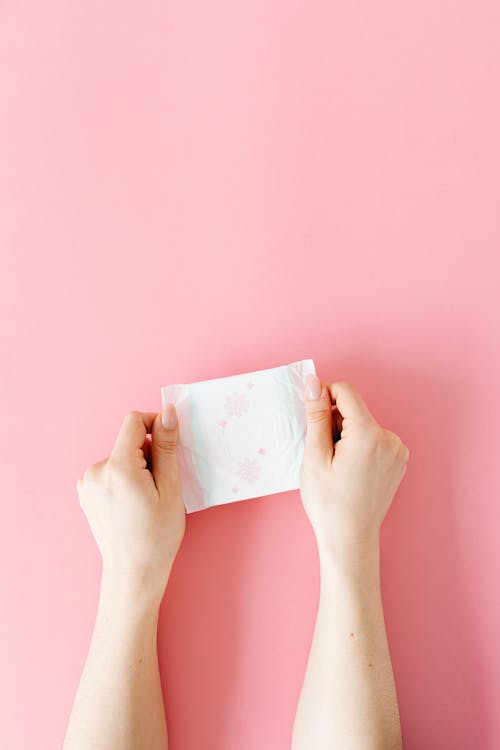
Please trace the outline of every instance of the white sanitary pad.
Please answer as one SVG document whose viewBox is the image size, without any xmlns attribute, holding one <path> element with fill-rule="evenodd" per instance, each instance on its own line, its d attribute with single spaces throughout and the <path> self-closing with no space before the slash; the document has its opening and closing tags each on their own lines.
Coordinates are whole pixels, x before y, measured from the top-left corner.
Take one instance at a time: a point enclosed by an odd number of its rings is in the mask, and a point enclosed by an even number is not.
<svg viewBox="0 0 500 750">
<path fill-rule="evenodd" d="M 188 384 L 169 385 L 161 388 L 163 404 L 170 402 L 175 404 L 179 422 L 179 439 L 178 460 L 184 502 L 188 513 L 216 505 L 282 492 L 299 488 L 300 473 L 303 456 L 306 427 L 303 393 L 303 379 L 306 374 L 316 372 L 313 359 L 306 359 L 278 367 Z"/>
</svg>

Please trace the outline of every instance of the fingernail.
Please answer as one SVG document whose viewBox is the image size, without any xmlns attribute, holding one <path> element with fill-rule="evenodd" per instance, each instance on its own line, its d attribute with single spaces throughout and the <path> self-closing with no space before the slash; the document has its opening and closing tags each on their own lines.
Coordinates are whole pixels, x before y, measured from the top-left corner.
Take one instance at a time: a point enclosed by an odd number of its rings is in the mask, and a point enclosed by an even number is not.
<svg viewBox="0 0 500 750">
<path fill-rule="evenodd" d="M 321 396 L 322 390 L 322 386 L 321 382 L 317 376 L 313 373 L 308 373 L 304 379 L 304 383 L 306 387 L 306 394 L 307 398 L 312 400 L 317 399 Z"/>
<path fill-rule="evenodd" d="M 176 410 L 174 404 L 170 403 L 167 403 L 163 411 L 162 416 L 162 424 L 165 429 L 173 429 L 176 425 L 177 418 L 176 417 Z"/>
</svg>

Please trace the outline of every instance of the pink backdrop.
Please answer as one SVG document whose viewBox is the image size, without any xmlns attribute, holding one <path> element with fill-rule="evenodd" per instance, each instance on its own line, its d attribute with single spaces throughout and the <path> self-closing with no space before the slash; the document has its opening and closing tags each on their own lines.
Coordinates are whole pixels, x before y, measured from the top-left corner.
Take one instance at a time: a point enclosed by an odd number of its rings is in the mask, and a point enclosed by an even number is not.
<svg viewBox="0 0 500 750">
<path fill-rule="evenodd" d="M 382 589 L 407 750 L 492 750 L 500 746 L 498 423 L 492 417 L 499 404 L 499 254 L 500 11 L 497 0 L 340 3 L 290 0 L 195 3 L 4 0 L 0 6 L 0 210 L 2 349 L 1 657 L 2 675 L 0 746 L 14 750 L 59 748 L 91 635 L 98 593 L 100 559 L 77 501 L 75 482 L 86 466 L 108 455 L 124 414 L 131 409 L 159 410 L 161 385 L 217 377 L 313 357 L 323 380 L 352 379 L 381 423 L 400 434 L 412 451 L 408 470 L 382 531 Z M 186 535 L 165 599 L 160 624 L 160 653 L 172 750 L 286 750 L 311 638 L 318 592 L 318 570 L 313 538 L 295 491 L 207 510 L 189 517 Z"/>
</svg>

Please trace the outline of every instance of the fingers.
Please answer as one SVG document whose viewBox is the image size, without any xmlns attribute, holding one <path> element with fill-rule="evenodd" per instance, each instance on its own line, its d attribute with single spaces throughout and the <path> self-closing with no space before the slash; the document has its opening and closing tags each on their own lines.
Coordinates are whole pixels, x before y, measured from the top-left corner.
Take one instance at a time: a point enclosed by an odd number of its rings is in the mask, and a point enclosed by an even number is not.
<svg viewBox="0 0 500 750">
<path fill-rule="evenodd" d="M 329 390 L 314 373 L 309 373 L 304 379 L 304 397 L 307 425 L 304 452 L 304 460 L 313 462 L 319 460 L 326 462 L 332 460 L 333 448 L 332 423 L 332 406 Z"/>
<path fill-rule="evenodd" d="M 338 381 L 327 386 L 333 402 L 335 403 L 342 417 L 358 421 L 366 421 L 377 422 L 369 410 L 366 404 L 357 389 L 348 381 Z"/>
<path fill-rule="evenodd" d="M 174 404 L 167 404 L 162 415 L 148 412 L 131 411 L 124 419 L 115 442 L 111 457 L 120 461 L 129 461 L 138 455 L 149 464 L 156 484 L 161 495 L 163 491 L 168 491 L 178 480 L 177 449 L 178 441 L 178 421 Z M 147 434 L 151 434 L 151 443 L 147 438 Z M 168 421 L 169 416 L 173 420 L 170 425 Z"/>
<path fill-rule="evenodd" d="M 176 410 L 174 404 L 167 404 L 163 412 L 163 417 L 159 414 L 154 420 L 151 433 L 151 463 L 152 471 L 160 496 L 169 490 L 178 479 L 178 472 L 177 453 L 179 436 Z"/>
<path fill-rule="evenodd" d="M 147 435 L 151 431 L 156 415 L 155 413 L 147 413 L 136 411 L 131 411 L 124 419 L 121 426 L 113 448 L 112 455 L 123 459 L 127 459 L 136 455 L 138 450 L 141 450 Z"/>
</svg>

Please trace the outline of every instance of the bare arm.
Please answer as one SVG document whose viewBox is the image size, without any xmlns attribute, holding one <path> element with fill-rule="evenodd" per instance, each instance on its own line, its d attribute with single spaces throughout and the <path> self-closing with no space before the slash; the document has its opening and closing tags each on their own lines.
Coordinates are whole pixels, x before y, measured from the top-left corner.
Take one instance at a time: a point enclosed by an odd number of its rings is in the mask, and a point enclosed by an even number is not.
<svg viewBox="0 0 500 750">
<path fill-rule="evenodd" d="M 167 732 L 157 653 L 157 628 L 159 608 L 173 562 L 184 532 L 185 514 L 177 471 L 177 425 L 166 430 L 157 415 L 133 412 L 125 418 L 111 456 L 88 469 L 77 485 L 79 498 L 102 554 L 103 566 L 99 604 L 92 640 L 67 729 L 64 750 L 167 750 Z"/>
<path fill-rule="evenodd" d="M 320 565 L 320 596 L 315 629 L 307 668 L 295 718 L 292 746 L 293 750 L 398 750 L 402 747 L 397 697 L 385 627 L 380 588 L 379 561 L 379 528 L 405 471 L 409 452 L 398 436 L 378 425 L 351 383 L 342 382 L 326 386 L 320 382 L 321 395 L 316 399 L 305 398 L 308 426 L 301 481 L 301 494 L 303 503 L 316 535 Z M 332 399 L 338 409 L 332 414 Z"/>
<path fill-rule="evenodd" d="M 159 674 L 156 639 L 158 604 L 141 597 L 139 592 L 111 577 L 106 581 L 106 573 L 102 580 L 100 601 L 92 640 L 76 697 L 63 750 L 86 750 L 92 748 L 109 750 L 145 747 L 162 750 L 167 747 L 166 726 Z"/>
</svg>

